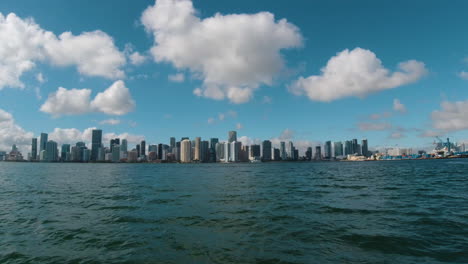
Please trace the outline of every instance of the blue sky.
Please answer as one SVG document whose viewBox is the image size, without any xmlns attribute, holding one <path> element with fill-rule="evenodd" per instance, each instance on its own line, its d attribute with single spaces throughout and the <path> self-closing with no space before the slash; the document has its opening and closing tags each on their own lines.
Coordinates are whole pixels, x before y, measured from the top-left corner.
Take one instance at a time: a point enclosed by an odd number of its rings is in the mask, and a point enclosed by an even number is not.
<svg viewBox="0 0 468 264">
<path fill-rule="evenodd" d="M 143 135 L 149 143 L 168 142 L 169 137 L 196 136 L 226 138 L 228 130 L 238 130 L 238 134 L 253 139 L 289 139 L 305 142 L 339 141 L 354 138 L 368 138 L 371 146 L 430 146 L 434 135 L 449 136 L 457 141 L 468 140 L 468 73 L 468 41 L 466 12 L 468 5 L 466 1 L 302 1 L 193 1 L 193 13 L 189 14 L 191 1 L 160 0 L 156 1 L 42 1 L 4 0 L 0 3 L 0 60 L 0 69 L 19 70 L 9 64 L 22 65 L 11 53 L 35 50 L 36 54 L 22 59 L 35 64 L 18 75 L 19 86 L 0 78 L 0 126 L 4 135 L 0 139 L 0 148 L 5 148 L 12 143 L 27 144 L 29 136 L 48 131 L 60 143 L 85 137 L 87 128 L 100 127 L 111 136 L 124 134 L 137 140 Z M 23 36 L 24 32 L 14 27 L 6 29 L 7 25 L 23 24 L 53 33 L 55 37 L 44 37 L 43 33 L 35 33 L 43 38 L 38 45 L 11 42 L 8 36 Z M 87 45 L 101 49 L 100 45 L 109 47 L 104 54 L 97 55 L 82 47 Z M 185 16 L 196 19 L 176 28 L 172 26 Z M 69 104 L 71 99 L 89 104 L 88 110 Z M 57 36 L 70 30 L 74 41 L 67 42 Z M 137 51 L 141 61 L 134 66 L 131 57 Z M 398 66 L 412 60 L 407 72 Z M 65 87 L 63 97 L 57 96 L 58 87 Z M 184 80 L 172 81 L 168 77 L 176 74 Z M 14 46 L 11 52 L 1 52 L 1 48 Z M 100 59 L 88 65 L 84 60 L 94 60 L 98 55 Z M 115 85 L 114 93 L 108 88 L 121 81 L 122 85 Z M 144 11 L 149 10 L 146 20 L 141 18 Z M 275 19 L 269 17 L 259 12 L 269 12 Z M 101 100 L 95 100 L 97 93 L 102 93 Z M 112 119 L 113 125 L 100 123 Z M 97 30 L 103 34 L 86 35 Z M 320 71 L 327 66 L 329 75 Z M 74 88 L 81 93 L 67 93 Z M 13 12 L 17 18 L 6 17 Z M 228 74 L 232 68 L 236 73 Z"/>
</svg>

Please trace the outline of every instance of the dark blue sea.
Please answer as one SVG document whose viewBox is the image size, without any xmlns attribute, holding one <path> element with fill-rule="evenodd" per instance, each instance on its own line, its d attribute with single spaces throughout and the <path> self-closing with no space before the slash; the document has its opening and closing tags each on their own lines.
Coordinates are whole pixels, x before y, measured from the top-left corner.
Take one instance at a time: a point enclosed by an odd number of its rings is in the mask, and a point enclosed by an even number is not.
<svg viewBox="0 0 468 264">
<path fill-rule="evenodd" d="M 0 263 L 468 263 L 468 159 L 370 162 L 265 163 L 259 164 L 88 164 L 0 163 Z"/>
</svg>

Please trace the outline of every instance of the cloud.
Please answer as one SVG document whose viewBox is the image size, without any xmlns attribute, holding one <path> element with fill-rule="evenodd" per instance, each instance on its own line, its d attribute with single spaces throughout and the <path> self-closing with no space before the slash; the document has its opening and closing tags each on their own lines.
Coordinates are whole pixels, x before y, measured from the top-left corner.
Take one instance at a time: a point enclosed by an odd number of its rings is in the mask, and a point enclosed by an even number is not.
<svg viewBox="0 0 468 264">
<path fill-rule="evenodd" d="M 0 39 L 5 40 L 0 42 L 0 90 L 6 87 L 20 88 L 24 88 L 24 84 L 20 79 L 23 74 L 33 69 L 37 63 L 49 63 L 53 65 L 64 67 L 75 65 L 81 74 L 88 76 L 99 76 L 113 79 L 124 77 L 124 73 L 121 69 L 126 63 L 125 56 L 117 49 L 112 38 L 102 31 L 84 32 L 76 36 L 69 32 L 65 32 L 57 36 L 52 32 L 43 29 L 31 19 L 23 19 L 12 13 L 5 16 L 0 12 Z"/>
<path fill-rule="evenodd" d="M 241 123 L 237 123 L 236 125 L 236 129 L 239 130 L 243 129 L 243 125 Z"/>
<path fill-rule="evenodd" d="M 51 114 L 55 117 L 58 117 L 62 115 L 78 115 L 90 112 L 91 110 L 90 102 L 91 90 L 89 89 L 74 89 L 68 90 L 60 86 L 57 91 L 53 93 L 49 94 L 48 98 L 44 104 L 40 107 L 40 111 Z"/>
<path fill-rule="evenodd" d="M 148 58 L 142 55 L 138 52 L 133 52 L 133 53 L 129 55 L 129 57 L 131 64 L 136 65 L 140 65 L 144 63 L 146 60 Z"/>
<path fill-rule="evenodd" d="M 400 139 L 406 137 L 403 133 L 399 132 L 394 132 L 390 134 L 389 138 L 392 139 Z"/>
<path fill-rule="evenodd" d="M 36 73 L 36 79 L 39 83 L 43 84 L 42 83 L 46 82 L 45 78 L 44 78 L 42 73 L 38 73 L 37 75 Z"/>
<path fill-rule="evenodd" d="M 217 122 L 221 122 L 231 118 L 233 119 L 237 118 L 238 115 L 236 111 L 230 110 L 229 111 L 221 113 L 218 113 L 218 118 L 210 117 L 208 120 L 208 122 L 209 124 L 213 124 Z"/>
<path fill-rule="evenodd" d="M 272 143 L 273 147 L 279 148 L 280 144 L 281 141 L 285 142 L 292 141 L 294 145 L 295 148 L 299 150 L 299 155 L 304 155 L 308 147 L 312 147 L 313 148 L 318 145 L 321 145 L 321 143 L 316 141 L 305 140 L 301 140 L 297 139 L 296 140 L 295 131 L 290 129 L 286 129 L 281 132 L 281 133 L 279 137 L 271 138 L 270 140 Z"/>
<path fill-rule="evenodd" d="M 101 112 L 111 115 L 123 115 L 132 111 L 133 111 L 136 105 L 134 100 L 132 98 L 129 89 L 125 85 L 123 81 L 119 80 L 114 83 L 107 89 L 104 92 L 98 93 L 94 100 L 91 102 L 91 106 Z"/>
<path fill-rule="evenodd" d="M 401 103 L 399 99 L 394 99 L 393 104 L 393 110 L 401 113 L 406 113 L 407 111 L 407 110 L 404 104 Z"/>
<path fill-rule="evenodd" d="M 441 103 L 441 110 L 433 111 L 431 116 L 432 120 L 432 125 L 435 129 L 447 132 L 455 131 L 464 130 L 468 129 L 468 100 L 464 101 L 460 101 L 454 102 L 445 101 Z"/>
<path fill-rule="evenodd" d="M 25 158 L 27 157 L 27 152 L 30 145 L 32 137 L 33 137 L 33 133 L 25 130 L 16 123 L 12 115 L 4 110 L 0 108 L 0 151 L 9 151 L 14 143 L 15 143 L 22 153 Z"/>
<path fill-rule="evenodd" d="M 58 117 L 64 115 L 78 115 L 93 112 L 100 112 L 111 115 L 123 115 L 132 111 L 135 107 L 135 103 L 131 96 L 129 90 L 125 85 L 123 81 L 116 81 L 108 88 L 103 92 L 97 94 L 94 100 L 90 101 L 91 91 L 90 89 L 74 89 L 68 90 L 60 86 L 56 92 L 49 94 L 48 98 L 44 104 L 40 107 L 40 111 L 51 114 L 55 117 Z"/>
<path fill-rule="evenodd" d="M 156 62 L 169 62 L 176 68 L 180 70 L 189 69 L 195 77 L 203 81 L 202 87 L 195 90 L 193 94 L 217 100 L 227 99 L 234 103 L 245 103 L 251 99 L 255 90 L 261 85 L 271 85 L 276 74 L 283 69 L 284 63 L 281 50 L 302 46 L 302 37 L 298 28 L 284 19 L 276 21 L 273 14 L 266 12 L 262 12 L 254 14 L 241 14 L 223 15 L 218 13 L 213 16 L 202 19 L 198 17 L 191 1 L 187 0 L 158 0 L 154 5 L 147 8 L 142 14 L 141 21 L 147 31 L 154 35 L 154 45 L 151 49 L 151 54 Z"/>
<path fill-rule="evenodd" d="M 461 71 L 458 75 L 459 77 L 465 80 L 468 80 L 468 72 L 464 71 Z"/>
<path fill-rule="evenodd" d="M 108 120 L 103 120 L 100 122 L 99 123 L 99 124 L 104 125 L 117 125 L 121 123 L 121 120 L 117 119 L 106 119 Z"/>
<path fill-rule="evenodd" d="M 209 123 L 207 124 L 213 124 L 217 121 L 213 118 L 208 118 L 207 122 Z"/>
<path fill-rule="evenodd" d="M 385 112 L 381 114 L 377 113 L 371 114 L 369 117 L 369 119 L 374 120 L 378 120 L 388 118 L 392 116 L 392 113 L 390 112 Z"/>
<path fill-rule="evenodd" d="M 318 101 L 328 102 L 343 98 L 352 96 L 361 98 L 371 93 L 394 88 L 415 82 L 424 76 L 427 72 L 424 63 L 412 60 L 399 63 L 398 67 L 401 71 L 393 72 L 383 67 L 382 63 L 372 51 L 359 48 L 352 50 L 346 49 L 330 59 L 325 67 L 321 69 L 322 74 L 308 77 L 307 78 L 301 77 L 288 87 L 289 91 L 297 95 L 307 95 L 311 100 Z"/>
<path fill-rule="evenodd" d="M 169 75 L 168 78 L 169 81 L 181 83 L 182 81 L 183 83 L 185 79 L 185 75 L 182 73 L 176 73 L 178 74 Z"/>
<path fill-rule="evenodd" d="M 364 131 L 382 131 L 387 130 L 392 128 L 392 126 L 390 123 L 382 122 L 377 123 L 363 122 L 359 122 L 358 125 L 359 130 Z"/>
</svg>

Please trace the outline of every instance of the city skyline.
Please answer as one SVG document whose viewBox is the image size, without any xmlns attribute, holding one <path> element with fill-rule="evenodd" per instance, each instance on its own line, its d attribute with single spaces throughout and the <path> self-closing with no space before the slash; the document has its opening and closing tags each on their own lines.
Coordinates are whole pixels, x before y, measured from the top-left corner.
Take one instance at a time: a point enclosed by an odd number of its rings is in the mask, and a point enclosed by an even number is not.
<svg viewBox="0 0 468 264">
<path fill-rule="evenodd" d="M 286 6 L 269 1 L 206 1 L 140 0 L 127 4 L 104 0 L 97 3 L 40 1 L 26 4 L 11 0 L 0 2 L 0 37 L 12 40 L 0 42 L 0 151 L 9 151 L 14 143 L 24 153 L 30 152 L 31 137 L 38 137 L 37 156 L 46 146 L 40 139 L 40 133 L 45 131 L 56 144 L 84 141 L 90 145 L 91 129 L 99 127 L 106 131 L 101 138 L 127 138 L 130 145 L 140 142 L 166 142 L 169 137 L 182 138 L 187 133 L 203 137 L 225 138 L 225 131 L 237 130 L 239 141 L 252 142 L 262 139 L 297 142 L 303 156 L 309 147 L 332 140 L 345 142 L 348 138 L 368 139 L 374 148 L 396 147 L 430 150 L 438 140 L 435 136 L 457 142 L 468 142 L 468 98 L 465 91 L 468 84 L 468 35 L 464 32 L 466 1 L 454 1 L 449 5 L 440 5 L 437 1 L 377 3 L 359 2 L 352 4 L 335 1 L 326 2 L 298 1 Z M 171 13 L 186 17 L 183 34 L 169 22 L 157 19 Z M 322 149 L 323 155 L 331 151 L 329 145 Z M 89 154 L 94 157 L 98 154 L 95 149 Z M 438 26 L 429 27 L 435 20 Z"/>
</svg>

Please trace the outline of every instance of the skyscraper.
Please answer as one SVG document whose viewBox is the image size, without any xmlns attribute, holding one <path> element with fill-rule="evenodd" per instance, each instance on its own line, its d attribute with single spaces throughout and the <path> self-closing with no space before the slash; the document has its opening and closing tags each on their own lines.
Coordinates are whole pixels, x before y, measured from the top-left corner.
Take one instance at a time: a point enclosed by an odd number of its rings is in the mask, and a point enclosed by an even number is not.
<svg viewBox="0 0 468 264">
<path fill-rule="evenodd" d="M 229 131 L 228 136 L 228 142 L 231 143 L 235 141 L 237 141 L 237 132 L 235 131 Z"/>
<path fill-rule="evenodd" d="M 260 159 L 261 157 L 261 149 L 260 145 L 251 145 L 250 148 L 250 155 L 249 155 L 251 159 Z"/>
<path fill-rule="evenodd" d="M 70 144 L 62 144 L 61 149 L 61 161 L 67 161 L 67 153 L 70 153 Z"/>
<path fill-rule="evenodd" d="M 354 154 L 353 149 L 353 145 L 352 141 L 347 140 L 346 142 L 345 140 L 344 154 L 345 156 Z"/>
<path fill-rule="evenodd" d="M 344 155 L 343 150 L 343 146 L 342 142 L 334 142 L 334 154 L 335 158 L 338 157 L 340 157 Z"/>
<path fill-rule="evenodd" d="M 312 147 L 308 147 L 306 153 L 305 152 L 306 158 L 309 162 L 312 158 Z"/>
<path fill-rule="evenodd" d="M 231 143 L 227 142 L 224 142 L 224 162 L 230 162 L 231 158 L 230 159 L 231 153 Z"/>
<path fill-rule="evenodd" d="M 352 142 L 352 154 L 357 154 L 358 152 L 358 143 L 357 139 L 353 139 Z"/>
<path fill-rule="evenodd" d="M 120 150 L 125 153 L 126 152 L 128 152 L 128 143 L 127 139 L 122 139 L 120 146 Z"/>
<path fill-rule="evenodd" d="M 186 163 L 188 163 L 192 161 L 191 154 L 192 149 L 190 140 L 186 139 L 181 142 L 181 153 L 180 158 L 181 162 Z"/>
<path fill-rule="evenodd" d="M 140 146 L 141 156 L 146 156 L 146 144 L 145 140 L 142 140 Z"/>
<path fill-rule="evenodd" d="M 48 134 L 44 133 L 41 133 L 40 140 L 40 151 L 44 150 L 46 149 L 46 145 L 48 140 Z"/>
<path fill-rule="evenodd" d="M 294 160 L 295 158 L 294 152 L 295 150 L 294 146 L 292 141 L 289 141 L 288 144 L 288 155 L 289 159 Z"/>
<path fill-rule="evenodd" d="M 280 144 L 280 156 L 282 160 L 287 160 L 287 155 L 285 142 L 283 141 L 281 141 Z"/>
<path fill-rule="evenodd" d="M 362 155 L 366 157 L 369 157 L 368 142 L 368 140 L 367 139 L 363 139 L 362 142 L 361 146 L 362 150 Z"/>
<path fill-rule="evenodd" d="M 112 155 L 112 162 L 119 162 L 120 160 L 120 145 L 115 145 L 113 146 Z"/>
<path fill-rule="evenodd" d="M 120 139 L 118 138 L 114 138 L 116 139 L 111 139 L 110 142 L 110 150 L 112 154 L 113 145 L 120 145 Z"/>
<path fill-rule="evenodd" d="M 210 153 L 209 142 L 207 141 L 201 141 L 200 152 L 200 161 L 204 162 L 208 162 L 210 158 Z"/>
<path fill-rule="evenodd" d="M 331 141 L 326 141 L 325 143 L 324 150 L 325 154 L 324 152 L 325 159 L 331 159 L 332 157 L 332 146 Z"/>
<path fill-rule="evenodd" d="M 267 140 L 264 140 L 262 143 L 262 160 L 265 161 L 271 161 L 272 159 L 272 145 L 271 141 Z"/>
<path fill-rule="evenodd" d="M 170 145 L 171 149 L 175 148 L 176 146 L 176 138 L 175 137 L 171 137 L 170 140 Z"/>
<path fill-rule="evenodd" d="M 137 157 L 139 158 L 141 154 L 141 148 L 139 144 L 137 144 L 136 147 Z"/>
<path fill-rule="evenodd" d="M 320 160 L 322 159 L 321 146 L 316 146 L 315 153 L 315 158 L 316 160 Z"/>
<path fill-rule="evenodd" d="M 54 141 L 48 141 L 46 144 L 46 150 L 45 148 L 46 153 L 46 157 L 45 160 L 49 162 L 53 162 L 57 161 L 57 156 L 58 158 L 57 151 L 57 143 Z"/>
<path fill-rule="evenodd" d="M 235 141 L 230 143 L 230 150 L 229 161 L 232 162 L 239 162 L 240 160 L 240 156 L 239 156 L 241 148 L 241 142 L 240 142 Z"/>
<path fill-rule="evenodd" d="M 209 145 L 210 151 L 210 162 L 216 162 L 217 158 L 216 156 L 217 152 L 216 150 L 216 146 L 219 141 L 219 139 L 217 138 L 210 138 L 210 147 Z"/>
<path fill-rule="evenodd" d="M 99 148 L 101 147 L 102 143 L 102 130 L 98 129 L 94 129 L 93 131 L 92 129 L 92 137 L 91 156 L 91 161 L 96 161 L 98 160 L 98 156 Z"/>
<path fill-rule="evenodd" d="M 31 159 L 33 160 L 37 160 L 37 147 L 38 141 L 37 143 L 37 138 L 33 138 L 32 140 L 31 155 Z"/>
<path fill-rule="evenodd" d="M 195 140 L 194 152 L 194 156 L 193 160 L 196 161 L 200 161 L 202 160 L 201 155 L 201 139 L 200 137 L 196 137 Z"/>
</svg>

